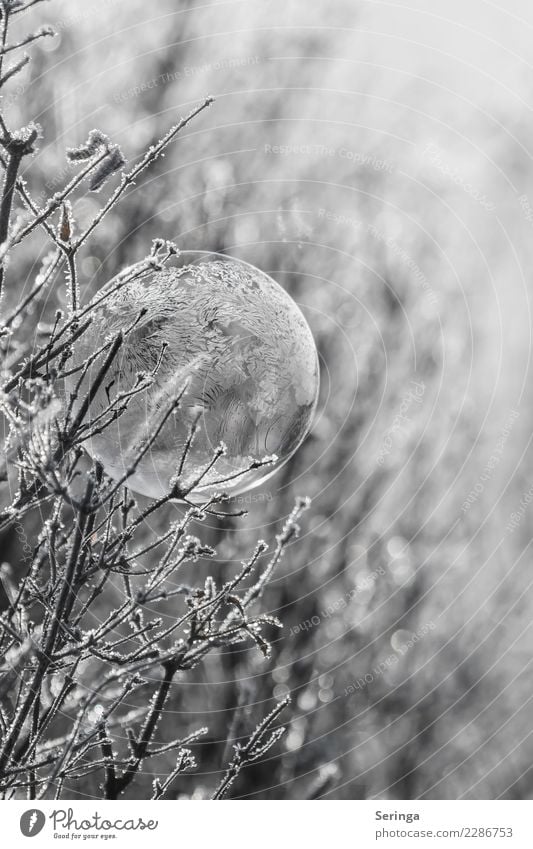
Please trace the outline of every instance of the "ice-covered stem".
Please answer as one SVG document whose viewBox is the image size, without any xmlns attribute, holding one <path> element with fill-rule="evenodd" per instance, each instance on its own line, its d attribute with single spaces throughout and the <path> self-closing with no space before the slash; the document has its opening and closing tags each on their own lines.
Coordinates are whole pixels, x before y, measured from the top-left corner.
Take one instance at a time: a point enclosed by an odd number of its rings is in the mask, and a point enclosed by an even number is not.
<svg viewBox="0 0 533 849">
<path fill-rule="evenodd" d="M 16 7 L 12 12 L 12 16 L 13 15 L 25 12 L 31 8 L 43 2 L 49 2 L 49 0 L 29 0 L 29 2 L 25 3 L 21 0 Z"/>
<path fill-rule="evenodd" d="M 35 125 L 31 125 L 21 131 L 13 133 L 9 131 L 2 114 L 0 116 L 0 128 L 3 136 L 0 140 L 8 156 L 0 205 L 0 249 L 5 250 L 5 245 L 8 239 L 13 199 L 20 166 L 23 157 L 33 152 L 33 146 L 39 131 Z M 29 58 L 26 54 L 4 74 L 3 68 L 4 56 L 41 38 L 55 35 L 52 27 L 43 27 L 35 33 L 30 33 L 19 41 L 11 44 L 7 44 L 10 16 L 25 10 L 35 3 L 30 3 L 25 6 L 12 0 L 0 0 L 0 89 L 29 62 Z M 4 275 L 4 254 L 0 266 L 0 299 L 2 295 Z"/>
<path fill-rule="evenodd" d="M 267 736 L 272 726 L 281 713 L 290 703 L 290 697 L 288 696 L 280 702 L 274 708 L 257 727 L 245 744 L 236 743 L 234 747 L 235 754 L 225 773 L 224 777 L 215 791 L 212 798 L 216 800 L 222 799 L 227 793 L 244 768 L 249 764 L 257 760 L 267 753 L 270 749 L 282 736 L 285 732 L 285 727 L 275 728 L 267 738 Z"/>
<path fill-rule="evenodd" d="M 294 538 L 298 536 L 300 529 L 298 521 L 304 511 L 310 507 L 311 502 L 309 498 L 305 497 L 298 497 L 295 505 L 284 525 L 281 533 L 276 536 L 276 548 L 267 566 L 258 580 L 246 593 L 244 600 L 244 606 L 247 607 L 260 598 L 283 554 L 287 546 Z"/>
<path fill-rule="evenodd" d="M 33 706 L 41 691 L 43 680 L 52 661 L 56 643 L 61 631 L 61 622 L 68 618 L 74 600 L 72 596 L 76 574 L 79 568 L 79 553 L 84 532 L 87 516 L 82 513 L 78 518 L 73 542 L 63 582 L 54 615 L 49 622 L 42 639 L 42 644 L 38 653 L 38 663 L 28 689 L 27 694 L 15 716 L 0 752 L 0 777 L 10 759 L 26 720 Z M 90 503 L 94 486 L 93 480 L 89 478 L 84 499 L 86 506 Z"/>
<path fill-rule="evenodd" d="M 38 135 L 38 127 L 31 127 L 27 132 L 17 135 L 7 134 L 0 141 L 7 153 L 8 158 L 0 204 L 0 249 L 4 246 L 8 239 L 13 199 L 20 165 L 24 156 L 33 152 L 33 145 Z M 0 299 L 2 294 L 4 271 L 4 259 L 2 258 L 0 269 Z"/>
<path fill-rule="evenodd" d="M 214 99 L 210 96 L 205 98 L 203 102 L 175 125 L 155 144 L 148 149 L 137 165 L 123 176 L 119 185 L 83 233 L 75 241 L 73 246 L 76 250 L 81 246 L 100 223 L 113 206 L 117 203 L 128 188 L 135 183 L 138 176 L 154 161 L 158 159 L 165 149 L 190 122 L 207 107 L 213 103 Z"/>
<path fill-rule="evenodd" d="M 30 33 L 18 42 L 7 44 L 0 49 L 0 53 L 4 55 L 29 44 L 44 37 L 54 36 L 55 33 L 52 27 L 46 26 L 34 33 Z"/>
<path fill-rule="evenodd" d="M 138 737 L 130 734 L 131 759 L 126 770 L 120 778 L 116 778 L 112 785 L 108 786 L 106 798 L 115 799 L 124 792 L 134 779 L 141 764 L 146 755 L 155 730 L 159 722 L 171 688 L 174 677 L 179 667 L 179 661 L 168 661 L 163 666 L 164 674 Z"/>
<path fill-rule="evenodd" d="M 7 38 L 9 25 L 10 9 L 9 3 L 5 0 L 1 0 L 0 5 L 0 78 L 2 77 L 3 67 L 4 49 L 7 42 Z"/>
<path fill-rule="evenodd" d="M 196 765 L 190 749 L 181 749 L 179 753 L 176 765 L 172 771 L 162 784 L 157 778 L 153 781 L 154 793 L 151 800 L 161 800 L 177 776 Z"/>
</svg>

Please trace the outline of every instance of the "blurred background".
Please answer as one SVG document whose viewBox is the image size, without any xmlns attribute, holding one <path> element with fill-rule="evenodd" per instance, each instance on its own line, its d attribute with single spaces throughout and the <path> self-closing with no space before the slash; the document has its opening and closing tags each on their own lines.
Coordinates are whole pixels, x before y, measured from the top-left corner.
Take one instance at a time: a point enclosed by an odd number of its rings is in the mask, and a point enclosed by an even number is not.
<svg viewBox="0 0 533 849">
<path fill-rule="evenodd" d="M 207 95 L 216 98 L 115 210 L 81 261 L 82 294 L 86 297 L 121 269 L 146 255 L 155 236 L 175 240 L 180 248 L 223 252 L 247 260 L 272 275 L 299 303 L 316 338 L 321 364 L 321 397 L 312 432 L 290 463 L 260 489 L 234 500 L 249 511 L 247 518 L 201 528 L 203 537 L 217 545 L 216 563 L 189 565 L 188 582 L 232 574 L 258 537 L 272 538 L 300 494 L 313 498 L 298 542 L 291 546 L 263 602 L 284 624 L 270 662 L 243 648 L 211 655 L 200 669 L 178 681 L 166 719 L 173 737 L 205 722 L 210 730 L 207 741 L 195 747 L 201 775 L 179 779 L 175 796 L 203 798 L 221 767 L 227 737 L 246 733 L 288 691 L 293 695 L 292 717 L 284 740 L 233 789 L 240 798 L 433 799 L 532 798 L 533 786 L 531 521 L 533 514 L 533 464 L 531 454 L 531 291 L 533 251 L 533 8 L 524 0 L 497 2 L 338 0 L 313 4 L 300 0 L 231 0 L 194 4 L 188 0 L 87 0 L 83 4 L 53 0 L 33 10 L 34 20 L 54 26 L 59 35 L 36 46 L 31 67 L 5 100 L 10 123 L 35 119 L 44 127 L 40 150 L 27 166 L 27 180 L 36 196 L 52 193 L 70 174 L 63 150 L 81 144 L 94 126 L 111 136 L 132 163 L 177 120 Z M 91 218 L 103 198 L 87 193 L 73 209 L 80 229 Z M 21 280 L 29 279 L 34 269 L 29 253 L 19 257 Z M 162 527 L 180 507 L 172 507 L 158 520 Z"/>
</svg>

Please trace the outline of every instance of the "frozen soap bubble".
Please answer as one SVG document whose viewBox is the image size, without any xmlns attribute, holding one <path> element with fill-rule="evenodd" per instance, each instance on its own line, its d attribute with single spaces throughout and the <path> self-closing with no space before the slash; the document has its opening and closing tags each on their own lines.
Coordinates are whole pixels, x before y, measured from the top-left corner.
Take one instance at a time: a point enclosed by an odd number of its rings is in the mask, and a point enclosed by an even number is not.
<svg viewBox="0 0 533 849">
<path fill-rule="evenodd" d="M 97 429 L 109 401 L 134 388 L 139 374 L 157 373 L 148 389 L 131 400 L 126 411 L 101 433 L 83 443 L 90 454 L 100 460 L 109 476 L 119 480 L 162 421 L 173 399 L 185 388 L 179 407 L 170 415 L 126 484 L 134 491 L 155 498 L 168 494 L 179 472 L 178 485 L 182 493 L 201 478 L 188 498 L 199 503 L 224 490 L 233 496 L 261 483 L 294 453 L 309 430 L 316 404 L 319 382 L 317 352 L 310 329 L 296 304 L 272 278 L 246 262 L 215 254 L 181 252 L 173 266 L 125 284 L 98 307 L 91 326 L 82 337 L 75 359 L 82 363 L 108 338 L 132 326 L 144 307 L 147 311 L 125 338 L 122 348 L 93 400 L 87 419 Z M 91 384 L 102 361 L 101 357 L 88 371 L 79 399 Z M 274 463 L 247 471 L 252 461 L 276 454 Z M 208 469 L 219 443 L 225 444 L 225 453 Z M 191 430 L 196 427 L 194 438 L 189 447 Z M 76 375 L 70 379 L 68 389 L 73 388 Z"/>
</svg>

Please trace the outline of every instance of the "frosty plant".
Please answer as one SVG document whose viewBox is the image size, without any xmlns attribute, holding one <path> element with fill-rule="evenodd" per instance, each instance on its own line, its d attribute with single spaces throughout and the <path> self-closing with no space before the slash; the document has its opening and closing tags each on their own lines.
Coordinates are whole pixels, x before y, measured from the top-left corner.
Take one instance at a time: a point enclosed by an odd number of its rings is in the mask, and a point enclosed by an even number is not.
<svg viewBox="0 0 533 849">
<path fill-rule="evenodd" d="M 182 298 L 183 264 L 175 245 L 158 239 L 147 257 L 126 269 L 84 303 L 80 295 L 78 258 L 105 218 L 149 166 L 212 101 L 207 98 L 146 151 L 133 166 L 128 166 L 119 147 L 97 129 L 66 157 L 77 169 L 69 181 L 45 202 L 37 202 L 20 171 L 37 148 L 41 132 L 35 123 L 14 131 L 0 115 L 3 179 L 0 207 L 1 409 L 4 427 L 0 527 L 5 539 L 12 531 L 25 551 L 16 563 L 2 563 L 1 576 L 5 596 L 0 621 L 0 788 L 4 797 L 64 798 L 87 789 L 113 800 L 133 791 L 144 769 L 157 770 L 157 758 L 173 757 L 173 767 L 153 783 L 154 800 L 173 792 L 179 775 L 195 768 L 194 746 L 208 730 L 202 727 L 162 743 L 155 734 L 178 676 L 194 668 L 212 651 L 248 641 L 268 657 L 270 632 L 281 625 L 276 618 L 257 611 L 257 604 L 285 549 L 297 534 L 299 517 L 308 502 L 299 499 L 271 549 L 262 540 L 229 580 L 208 577 L 199 587 L 180 583 L 184 565 L 216 554 L 192 533 L 207 516 L 242 515 L 222 506 L 243 475 L 247 486 L 277 461 L 276 451 L 260 452 L 271 443 L 283 459 L 295 450 L 309 426 L 317 391 L 316 353 L 306 325 L 281 291 L 270 291 L 277 309 L 291 313 L 269 355 L 297 325 L 302 336 L 284 354 L 292 366 L 301 359 L 298 394 L 286 376 L 258 383 L 268 388 L 266 401 L 258 392 L 250 354 L 250 330 L 237 317 L 231 330 L 219 304 L 204 320 L 215 350 L 237 358 L 215 375 L 203 350 L 186 357 L 165 338 L 163 318 L 142 293 L 157 293 L 157 281 L 173 281 Z M 248 763 L 261 759 L 284 733 L 277 721 L 288 700 L 282 701 L 237 743 L 212 797 L 223 798 Z M 22 46 L 54 34 L 48 27 L 11 42 L 9 24 L 41 1 L 0 0 L 0 93 L 30 60 L 18 57 Z M 34 278 L 21 295 L 7 261 L 36 243 L 28 238 L 40 230 L 50 249 Z M 86 192 L 102 192 L 101 208 L 80 233 L 75 224 L 75 201 Z M 67 285 L 69 306 L 35 328 L 34 315 L 50 300 L 51 288 Z M 196 266 L 198 290 L 188 288 L 191 303 L 213 275 L 231 289 L 233 278 L 213 258 L 214 266 Z M 176 498 L 183 504 L 179 519 L 157 535 L 146 521 Z M 255 270 L 245 285 L 271 287 L 270 279 Z M 105 450 L 107 434 L 121 460 L 114 465 Z M 151 496 L 147 507 L 136 504 L 132 489 Z M 241 392 L 228 376 L 235 371 L 245 382 Z M 226 437 L 213 443 L 213 421 Z M 264 317 L 258 315 L 256 336 L 260 339 Z M 251 412 L 244 428 L 243 405 Z"/>
</svg>

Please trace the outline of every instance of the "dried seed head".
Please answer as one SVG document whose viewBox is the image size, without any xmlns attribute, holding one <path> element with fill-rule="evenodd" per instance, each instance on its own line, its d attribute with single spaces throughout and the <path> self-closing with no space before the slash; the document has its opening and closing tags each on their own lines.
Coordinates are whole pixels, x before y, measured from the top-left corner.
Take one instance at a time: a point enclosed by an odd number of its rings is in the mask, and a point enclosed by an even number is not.
<svg viewBox="0 0 533 849">
<path fill-rule="evenodd" d="M 118 146 L 114 145 L 109 151 L 109 153 L 93 174 L 89 183 L 89 188 L 91 191 L 98 192 L 112 175 L 122 168 L 126 161 L 125 157 Z"/>
</svg>

